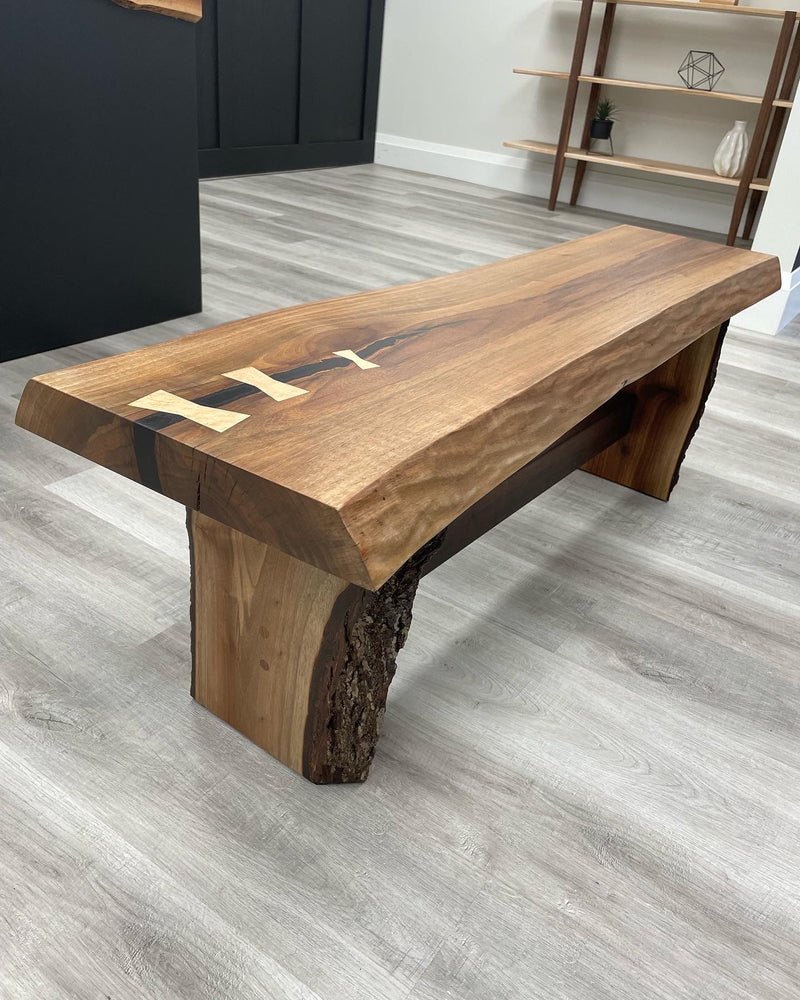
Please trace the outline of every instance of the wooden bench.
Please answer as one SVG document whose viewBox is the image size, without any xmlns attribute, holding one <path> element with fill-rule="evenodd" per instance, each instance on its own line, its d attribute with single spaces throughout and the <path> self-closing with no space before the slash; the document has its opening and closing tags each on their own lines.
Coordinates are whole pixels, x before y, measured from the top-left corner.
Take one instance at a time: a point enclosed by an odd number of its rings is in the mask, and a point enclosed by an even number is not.
<svg viewBox="0 0 800 1000">
<path fill-rule="evenodd" d="M 773 257 L 623 225 L 600 234 L 476 269 L 411 285 L 285 309 L 30 380 L 16 414 L 20 425 L 187 506 L 192 568 L 193 697 L 297 772 L 318 783 L 364 780 L 370 766 L 398 651 L 406 639 L 419 578 L 577 467 L 666 501 L 710 390 L 728 317 L 780 288 L 779 266 Z"/>
</svg>

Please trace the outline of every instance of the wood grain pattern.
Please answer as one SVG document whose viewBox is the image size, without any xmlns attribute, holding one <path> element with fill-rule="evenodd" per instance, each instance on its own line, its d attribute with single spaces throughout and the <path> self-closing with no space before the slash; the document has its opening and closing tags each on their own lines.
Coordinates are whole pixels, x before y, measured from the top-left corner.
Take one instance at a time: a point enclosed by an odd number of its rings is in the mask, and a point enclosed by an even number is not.
<svg viewBox="0 0 800 1000">
<path fill-rule="evenodd" d="M 202 6 L 203 0 L 112 0 L 118 5 L 135 11 L 145 11 L 162 14 L 195 23 L 201 20 L 203 11 Z"/>
<path fill-rule="evenodd" d="M 626 388 L 637 397 L 632 426 L 628 433 L 583 466 L 585 470 L 659 499 L 668 500 L 678 478 L 680 467 L 691 439 L 696 431 L 709 393 L 713 385 L 725 331 L 725 327 L 713 329 L 656 369 Z"/>
<path fill-rule="evenodd" d="M 17 415 L 19 424 L 314 566 L 369 589 L 376 589 L 442 528 L 629 383 L 652 371 L 709 329 L 779 288 L 779 268 L 774 258 L 663 233 L 623 226 L 578 241 L 428 282 L 279 311 L 81 367 L 35 378 L 26 386 Z M 190 399 L 252 417 L 222 435 L 179 419 L 137 417 L 126 405 L 155 386 Z M 258 391 L 234 385 L 220 373 L 250 366 L 310 391 L 278 405 Z M 381 368 L 366 372 L 331 353 L 344 343 Z"/>
<path fill-rule="evenodd" d="M 414 597 L 421 578 L 626 433 L 630 426 L 635 397 L 621 392 L 534 460 L 476 504 L 428 543 L 374 593 L 317 569 L 193 510 L 187 513 L 191 555 L 192 693 L 197 701 L 282 762 L 317 784 L 365 781 L 375 751 L 397 655 L 408 637 Z"/>
<path fill-rule="evenodd" d="M 188 524 L 192 557 L 193 696 L 202 704 L 282 762 L 315 783 L 345 783 L 365 780 L 375 751 L 390 682 L 394 676 L 397 655 L 405 642 L 411 622 L 411 609 L 424 562 L 435 546 L 433 541 L 374 593 L 359 588 L 190 510 Z"/>
<path fill-rule="evenodd" d="M 422 568 L 423 576 L 435 569 L 592 458 L 603 453 L 613 444 L 627 435 L 630 429 L 637 398 L 634 393 L 622 391 L 571 430 L 554 444 L 465 511 L 439 535 L 439 543 Z"/>
<path fill-rule="evenodd" d="M 308 713 L 309 690 L 329 622 L 337 608 L 337 602 L 352 588 L 347 583 L 198 513 L 190 510 L 188 522 L 192 568 L 192 628 L 193 670 L 192 693 L 196 700 L 298 773 L 303 773 L 304 732 Z"/>
</svg>

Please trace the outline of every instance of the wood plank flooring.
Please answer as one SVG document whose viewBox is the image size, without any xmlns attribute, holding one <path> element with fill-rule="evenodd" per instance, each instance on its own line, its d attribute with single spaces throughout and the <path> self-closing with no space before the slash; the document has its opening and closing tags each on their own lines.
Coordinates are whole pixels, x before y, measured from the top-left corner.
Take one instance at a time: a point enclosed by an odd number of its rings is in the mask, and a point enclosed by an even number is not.
<svg viewBox="0 0 800 1000">
<path fill-rule="evenodd" d="M 570 210 L 549 215 L 537 201 L 434 177 L 368 166 L 202 183 L 206 310 L 202 315 L 0 365 L 0 999 L 5 1000 L 284 1000 L 792 1000 L 800 989 L 800 327 L 772 340 L 732 330 L 705 417 L 668 506 L 578 472 L 422 581 L 370 780 L 361 787 L 311 787 L 189 699 L 188 560 L 182 509 L 13 427 L 13 412 L 26 377 L 270 308 L 440 274 L 605 228 L 619 220 Z"/>
</svg>

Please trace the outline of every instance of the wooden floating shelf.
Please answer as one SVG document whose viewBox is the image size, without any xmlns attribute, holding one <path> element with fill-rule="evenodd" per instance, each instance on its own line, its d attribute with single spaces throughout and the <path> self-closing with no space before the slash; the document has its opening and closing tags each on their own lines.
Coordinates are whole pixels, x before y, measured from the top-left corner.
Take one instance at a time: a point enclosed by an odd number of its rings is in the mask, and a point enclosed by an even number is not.
<svg viewBox="0 0 800 1000">
<path fill-rule="evenodd" d="M 715 13 L 725 13 L 777 19 L 783 19 L 787 11 L 783 10 L 736 6 L 730 4 L 710 2 L 693 2 L 693 0 L 613 0 L 619 5 L 626 5 L 646 7 L 693 10 L 698 10 Z"/>
<path fill-rule="evenodd" d="M 202 0 L 113 0 L 120 6 L 130 9 L 161 14 L 195 23 L 202 19 Z"/>
<path fill-rule="evenodd" d="M 661 161 L 622 155 L 607 155 L 584 150 L 576 147 L 568 147 L 565 156 L 567 160 L 582 161 L 653 173 L 709 182 L 738 188 L 741 179 L 718 176 L 712 169 L 677 164 Z M 543 142 L 535 140 L 504 141 L 504 146 L 546 155 L 555 156 L 557 147 L 555 143 Z M 752 178 L 749 189 L 765 192 L 769 189 L 769 181 L 764 178 Z"/>
<path fill-rule="evenodd" d="M 762 104 L 762 96 L 742 95 L 733 93 L 699 90 L 668 84 L 659 84 L 601 76 L 581 74 L 578 78 L 580 82 L 596 83 L 620 87 L 670 93 L 746 103 Z M 512 71 L 516 74 L 552 79 L 569 80 L 569 72 L 516 68 Z M 790 100 L 782 100 L 777 98 L 772 102 L 775 107 L 791 108 L 794 103 Z"/>
</svg>

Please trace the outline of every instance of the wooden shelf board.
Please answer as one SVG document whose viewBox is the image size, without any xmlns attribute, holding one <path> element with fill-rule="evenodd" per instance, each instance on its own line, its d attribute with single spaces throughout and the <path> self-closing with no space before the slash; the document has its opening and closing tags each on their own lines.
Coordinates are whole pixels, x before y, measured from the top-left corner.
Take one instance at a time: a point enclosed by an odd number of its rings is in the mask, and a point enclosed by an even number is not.
<svg viewBox="0 0 800 1000">
<path fill-rule="evenodd" d="M 712 169 L 678 164 L 629 156 L 616 155 L 612 156 L 584 150 L 576 147 L 568 147 L 566 154 L 566 160 L 578 160 L 647 172 L 709 182 L 738 188 L 739 179 L 718 176 Z M 552 156 L 556 153 L 556 144 L 534 140 L 505 141 L 504 146 Z M 764 178 L 754 178 L 749 186 L 751 190 L 768 191 L 770 182 Z"/>
<path fill-rule="evenodd" d="M 162 14 L 195 23 L 202 19 L 202 0 L 114 0 L 118 5 L 129 9 L 147 11 Z"/>
<path fill-rule="evenodd" d="M 783 19 L 786 10 L 759 8 L 716 3 L 693 2 L 693 0 L 614 0 L 618 4 L 644 7 L 665 8 L 675 8 L 689 10 L 699 10 L 708 12 Z"/>
<path fill-rule="evenodd" d="M 754 95 L 743 95 L 727 92 L 698 90 L 674 85 L 653 83 L 608 77 L 581 74 L 578 80 L 582 82 L 597 83 L 613 86 L 711 98 L 746 103 L 761 104 L 762 97 Z M 558 71 L 516 68 L 512 71 L 516 74 L 547 78 L 568 80 L 569 76 L 568 72 Z M 773 106 L 791 108 L 793 103 L 789 100 L 774 99 Z"/>
<path fill-rule="evenodd" d="M 563 71 L 559 71 L 538 69 L 514 68 L 512 73 L 547 78 L 563 79 L 565 80 L 569 78 L 569 73 Z"/>
</svg>

